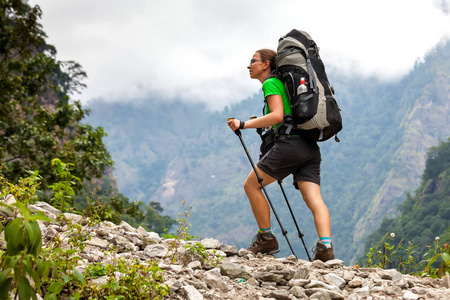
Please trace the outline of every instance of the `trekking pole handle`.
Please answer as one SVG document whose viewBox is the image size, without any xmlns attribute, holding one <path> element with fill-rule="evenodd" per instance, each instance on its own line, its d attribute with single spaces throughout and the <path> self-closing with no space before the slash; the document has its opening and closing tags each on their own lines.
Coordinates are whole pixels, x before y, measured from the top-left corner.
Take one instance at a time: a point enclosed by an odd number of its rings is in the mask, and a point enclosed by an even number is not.
<svg viewBox="0 0 450 300">
<path fill-rule="evenodd" d="M 241 133 L 239 129 L 237 129 L 233 132 L 238 136 L 241 136 Z M 231 118 L 227 118 L 227 121 L 236 119 L 233 117 L 229 117 Z"/>
<path fill-rule="evenodd" d="M 256 128 L 257 133 L 261 136 L 263 131 L 263 128 Z M 251 117 L 250 115 L 250 120 L 252 120 L 257 119 L 257 116 L 256 115 L 252 115 Z"/>
</svg>

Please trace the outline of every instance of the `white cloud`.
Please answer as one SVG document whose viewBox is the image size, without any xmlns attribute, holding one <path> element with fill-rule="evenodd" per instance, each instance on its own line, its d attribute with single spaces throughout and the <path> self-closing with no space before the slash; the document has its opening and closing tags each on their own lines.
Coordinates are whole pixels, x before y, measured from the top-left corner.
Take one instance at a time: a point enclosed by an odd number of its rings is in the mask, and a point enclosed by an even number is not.
<svg viewBox="0 0 450 300">
<path fill-rule="evenodd" d="M 260 90 L 259 82 L 249 79 L 246 67 L 255 50 L 266 47 L 276 49 L 278 39 L 292 28 L 296 28 L 308 31 L 320 46 L 322 57 L 328 66 L 347 72 L 390 79 L 403 75 L 413 67 L 415 61 L 420 58 L 444 37 L 448 37 L 450 32 L 449 1 L 406 0 L 352 1 L 261 0 L 231 0 L 223 1 L 197 0 L 136 0 L 127 2 L 115 0 L 35 0 L 29 2 L 42 6 L 44 30 L 49 37 L 48 42 L 56 46 L 59 60 L 74 60 L 79 62 L 88 74 L 87 88 L 79 98 L 84 102 L 97 97 L 119 100 L 141 97 L 149 93 L 169 98 L 176 97 L 192 101 L 207 101 L 214 109 L 241 100 Z"/>
</svg>

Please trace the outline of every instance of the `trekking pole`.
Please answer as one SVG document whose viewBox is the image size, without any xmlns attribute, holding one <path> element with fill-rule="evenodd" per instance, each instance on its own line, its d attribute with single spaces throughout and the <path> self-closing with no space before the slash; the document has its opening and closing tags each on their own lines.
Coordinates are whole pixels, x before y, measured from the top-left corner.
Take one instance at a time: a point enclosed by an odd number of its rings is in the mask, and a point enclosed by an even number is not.
<svg viewBox="0 0 450 300">
<path fill-rule="evenodd" d="M 256 130 L 259 136 L 262 137 L 263 128 L 256 128 Z M 257 119 L 257 116 L 256 115 L 252 115 L 250 118 L 251 120 L 256 119 Z"/>
<path fill-rule="evenodd" d="M 311 258 L 307 249 L 305 242 L 303 238 L 304 235 L 299 228 L 289 202 L 287 198 L 286 194 L 282 185 L 282 181 L 278 179 L 278 183 L 280 187 L 290 212 L 293 219 L 295 225 L 297 229 L 299 238 L 300 238 L 305 249 L 305 251 L 309 260 L 310 262 L 311 260 Z"/>
<path fill-rule="evenodd" d="M 305 242 L 303 238 L 304 234 L 301 231 L 298 225 L 291 207 L 286 195 L 286 194 L 282 185 L 282 181 L 278 179 L 278 183 L 280 187 L 285 200 L 289 210 L 292 217 L 298 233 L 299 238 L 300 238 L 305 249 L 305 251 L 309 260 L 310 262 L 311 260 L 311 258 L 307 249 Z M 262 138 L 262 128 L 257 128 L 257 130 L 256 130 L 260 137 Z M 253 115 L 253 116 L 250 117 L 250 119 L 256 119 L 257 117 Z"/>
<path fill-rule="evenodd" d="M 261 186 L 265 196 L 277 220 L 283 235 L 285 238 L 290 248 L 293 255 L 297 258 L 297 257 L 293 249 L 287 236 L 287 232 L 282 225 L 282 224 L 276 212 L 267 192 L 262 182 L 263 180 L 259 175 L 253 161 L 243 140 L 241 133 L 239 129 L 237 129 L 233 132 L 238 136 L 246 154 L 254 171 Z M 226 120 L 230 120 L 235 118 L 229 118 Z"/>
</svg>

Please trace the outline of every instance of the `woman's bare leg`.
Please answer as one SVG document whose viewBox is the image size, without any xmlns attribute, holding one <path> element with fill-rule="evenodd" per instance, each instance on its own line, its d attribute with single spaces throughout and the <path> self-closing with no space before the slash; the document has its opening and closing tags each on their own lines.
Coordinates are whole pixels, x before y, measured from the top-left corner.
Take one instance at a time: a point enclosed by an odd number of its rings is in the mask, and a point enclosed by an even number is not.
<svg viewBox="0 0 450 300">
<path fill-rule="evenodd" d="M 329 212 L 326 205 L 323 201 L 320 191 L 320 186 L 316 183 L 304 181 L 298 181 L 297 183 L 304 200 L 306 204 L 313 214 L 316 230 L 320 238 L 321 237 L 330 237 L 331 233 L 330 226 L 330 219 Z"/>
<path fill-rule="evenodd" d="M 252 170 L 249 174 L 244 184 L 244 189 L 249 200 L 255 218 L 259 228 L 262 229 L 271 227 L 270 216 L 270 208 L 268 203 L 262 191 L 262 188 L 254 171 Z M 262 183 L 265 186 L 275 181 L 275 179 L 270 176 L 256 167 L 259 176 L 263 179 Z"/>
</svg>

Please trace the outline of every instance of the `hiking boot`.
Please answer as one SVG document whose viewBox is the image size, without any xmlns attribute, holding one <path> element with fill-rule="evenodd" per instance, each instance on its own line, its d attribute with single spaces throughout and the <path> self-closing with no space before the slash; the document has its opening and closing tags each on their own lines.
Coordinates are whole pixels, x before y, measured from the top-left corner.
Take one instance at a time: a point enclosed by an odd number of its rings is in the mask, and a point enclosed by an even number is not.
<svg viewBox="0 0 450 300">
<path fill-rule="evenodd" d="M 256 255 L 258 253 L 266 254 L 270 255 L 280 252 L 277 240 L 274 234 L 272 233 L 266 233 L 262 232 L 264 233 L 257 233 L 254 237 L 251 244 L 250 245 L 247 249 L 247 250 L 252 252 Z"/>
<path fill-rule="evenodd" d="M 315 255 L 313 261 L 316 260 L 320 260 L 324 262 L 334 259 L 334 254 L 332 245 L 330 244 L 331 246 L 332 247 L 328 248 L 323 244 L 319 242 L 317 242 L 317 243 L 314 250 L 313 248 L 313 251 Z"/>
</svg>

